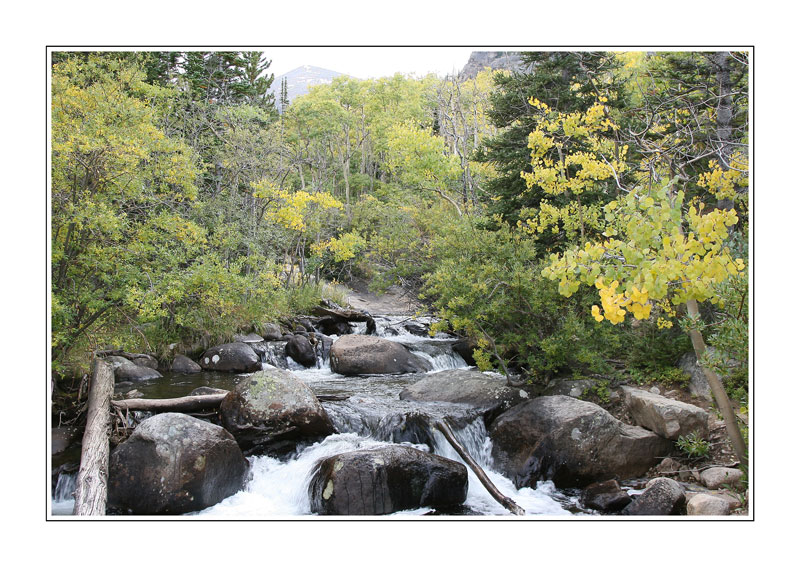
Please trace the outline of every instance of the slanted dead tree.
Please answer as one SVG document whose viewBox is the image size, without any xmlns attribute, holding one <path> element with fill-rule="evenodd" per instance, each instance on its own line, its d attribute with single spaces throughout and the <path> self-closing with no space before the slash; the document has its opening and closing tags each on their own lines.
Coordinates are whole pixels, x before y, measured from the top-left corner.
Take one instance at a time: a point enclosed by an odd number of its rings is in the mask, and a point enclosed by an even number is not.
<svg viewBox="0 0 800 567">
<path fill-rule="evenodd" d="M 434 427 L 442 433 L 450 444 L 473 471 L 483 485 L 492 497 L 505 508 L 514 514 L 520 516 L 525 515 L 525 511 L 510 498 L 502 494 L 491 481 L 481 467 L 472 458 L 460 442 L 456 438 L 452 430 L 445 421 L 441 420 L 434 423 Z"/>
</svg>

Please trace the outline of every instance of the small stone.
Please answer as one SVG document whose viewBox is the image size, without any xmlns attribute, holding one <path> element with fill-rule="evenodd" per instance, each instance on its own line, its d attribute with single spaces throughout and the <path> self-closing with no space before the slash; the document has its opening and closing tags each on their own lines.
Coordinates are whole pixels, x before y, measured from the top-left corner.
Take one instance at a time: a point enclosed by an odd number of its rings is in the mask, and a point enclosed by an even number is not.
<svg viewBox="0 0 800 567">
<path fill-rule="evenodd" d="M 701 493 L 693 496 L 687 503 L 687 515 L 695 516 L 702 515 L 730 515 L 730 503 L 724 499 L 708 494 Z"/>
<path fill-rule="evenodd" d="M 726 485 L 733 487 L 738 486 L 743 475 L 742 470 L 724 467 L 713 467 L 702 472 L 699 479 L 708 489 L 716 489 Z"/>
<path fill-rule="evenodd" d="M 648 482 L 644 491 L 623 510 L 623 514 L 628 515 L 680 515 L 685 504 L 685 491 L 679 483 L 671 479 L 661 477 L 653 479 Z"/>
<path fill-rule="evenodd" d="M 590 508 L 605 512 L 616 512 L 626 507 L 632 500 L 625 490 L 621 488 L 616 480 L 610 480 L 589 485 L 584 491 L 581 498 L 584 505 Z"/>
<path fill-rule="evenodd" d="M 680 465 L 675 461 L 668 457 L 661 461 L 656 467 L 656 471 L 661 474 L 669 473 L 678 471 L 680 469 Z"/>
</svg>

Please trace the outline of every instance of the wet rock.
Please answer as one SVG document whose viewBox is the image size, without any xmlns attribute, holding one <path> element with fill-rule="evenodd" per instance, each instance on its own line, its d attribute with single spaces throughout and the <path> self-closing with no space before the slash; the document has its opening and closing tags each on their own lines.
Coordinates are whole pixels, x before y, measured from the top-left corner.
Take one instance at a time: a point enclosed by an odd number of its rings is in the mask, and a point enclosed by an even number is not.
<svg viewBox="0 0 800 567">
<path fill-rule="evenodd" d="M 596 482 L 617 478 L 634 478 L 642 475 L 671 450 L 671 442 L 645 429 L 625 424 L 595 404 L 565 396 L 543 396 L 514 406 L 497 418 L 491 427 L 490 434 L 493 444 L 492 455 L 498 470 L 513 480 L 517 487 L 534 486 L 538 480 L 552 480 L 558 487 L 580 487 Z"/>
<path fill-rule="evenodd" d="M 321 317 L 317 324 L 317 329 L 327 335 L 335 335 L 340 336 L 350 334 L 354 331 L 351 326 L 347 321 L 341 319 L 329 316 L 329 317 Z"/>
<path fill-rule="evenodd" d="M 447 370 L 426 375 L 419 381 L 405 388 L 399 395 L 400 399 L 413 401 L 463 403 L 471 406 L 482 413 L 487 424 L 491 423 L 498 415 L 514 405 L 525 401 L 529 395 L 523 389 L 507 387 L 505 378 L 488 375 L 476 370 L 457 369 Z"/>
<path fill-rule="evenodd" d="M 713 495 L 700 493 L 693 496 L 687 501 L 687 515 L 693 516 L 698 515 L 730 515 L 730 504 L 728 500 Z"/>
<path fill-rule="evenodd" d="M 110 509 L 124 513 L 143 514 L 182 514 L 211 506 L 242 489 L 248 472 L 249 465 L 231 434 L 220 427 L 180 413 L 163 413 L 147 419 L 138 425 L 130 437 L 116 448 L 110 458 L 108 501 Z"/>
<path fill-rule="evenodd" d="M 407 332 L 413 335 L 423 337 L 427 337 L 429 327 L 423 324 L 416 322 L 406 322 L 401 325 Z"/>
<path fill-rule="evenodd" d="M 259 357 L 251 347 L 244 343 L 237 342 L 225 344 L 213 347 L 205 351 L 199 361 L 201 367 L 206 370 L 211 370 L 227 372 L 236 372 L 240 373 L 255 372 L 261 369 L 261 362 Z"/>
<path fill-rule="evenodd" d="M 671 479 L 660 477 L 649 481 L 644 491 L 639 495 L 621 512 L 625 515 L 679 515 L 685 510 L 685 491 L 679 483 Z"/>
<path fill-rule="evenodd" d="M 152 379 L 161 378 L 162 376 L 158 371 L 151 368 L 130 363 L 131 364 L 122 364 L 114 370 L 115 382 L 119 383 L 124 382 L 139 382 Z"/>
<path fill-rule="evenodd" d="M 175 373 L 186 374 L 192 374 L 202 372 L 201 366 L 186 356 L 180 354 L 175 356 L 170 370 Z"/>
<path fill-rule="evenodd" d="M 388 514 L 401 510 L 424 507 L 445 508 L 456 506 L 464 502 L 467 494 L 467 469 L 461 463 L 405 446 L 394 445 L 382 448 L 345 453 L 324 459 L 314 474 L 309 489 L 312 512 L 325 515 L 375 515 Z"/>
<path fill-rule="evenodd" d="M 286 356 L 290 356 L 292 359 L 306 367 L 315 367 L 317 360 L 315 350 L 308 338 L 300 335 L 294 335 L 287 343 L 285 348 Z"/>
<path fill-rule="evenodd" d="M 709 433 L 708 424 L 709 413 L 699 407 L 639 389 L 622 386 L 625 397 L 625 401 L 629 411 L 635 423 L 650 430 L 667 439 L 676 440 L 680 437 L 695 433 L 702 438 L 707 438 Z"/>
<path fill-rule="evenodd" d="M 586 487 L 581 496 L 581 500 L 584 506 L 603 512 L 608 513 L 618 512 L 627 506 L 632 500 L 626 491 L 622 489 L 616 480 L 610 480 L 598 483 L 594 483 Z"/>
<path fill-rule="evenodd" d="M 272 369 L 259 372 L 241 381 L 222 401 L 219 412 L 222 425 L 232 433 L 244 451 L 248 454 L 268 452 L 278 454 L 293 450 L 297 440 L 315 440 L 335 432 L 329 417 L 311 389 L 289 372 L 277 369 Z"/>
<path fill-rule="evenodd" d="M 453 343 L 452 348 L 454 352 L 461 356 L 464 361 L 471 366 L 476 366 L 476 362 L 474 358 L 474 349 L 477 348 L 477 344 L 473 341 L 468 339 L 461 339 Z"/>
<path fill-rule="evenodd" d="M 735 487 L 739 485 L 743 476 L 742 471 L 738 469 L 725 467 L 714 467 L 700 472 L 700 480 L 704 486 L 710 489 L 716 489 L 725 486 Z"/>
<path fill-rule="evenodd" d="M 431 371 L 431 365 L 426 360 L 411 353 L 401 344 L 378 337 L 361 335 L 347 335 L 337 339 L 333 344 L 330 353 L 332 370 L 343 375 L 415 373 Z"/>
<path fill-rule="evenodd" d="M 289 366 L 286 356 L 286 345 L 289 341 L 271 341 L 263 343 L 265 346 L 262 358 L 267 364 L 274 367 L 286 370 Z"/>
</svg>

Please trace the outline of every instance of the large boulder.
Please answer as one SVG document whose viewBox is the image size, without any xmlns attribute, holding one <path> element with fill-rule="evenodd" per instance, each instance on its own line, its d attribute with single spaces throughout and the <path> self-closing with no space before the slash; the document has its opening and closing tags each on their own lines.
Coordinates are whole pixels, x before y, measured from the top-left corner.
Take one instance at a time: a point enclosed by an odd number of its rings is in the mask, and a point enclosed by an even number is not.
<svg viewBox="0 0 800 567">
<path fill-rule="evenodd" d="M 126 353 L 126 355 L 134 364 L 156 370 L 159 368 L 158 358 L 148 354 L 134 353 Z"/>
<path fill-rule="evenodd" d="M 180 354 L 175 356 L 170 370 L 175 373 L 186 374 L 192 374 L 202 372 L 201 366 L 186 356 Z"/>
<path fill-rule="evenodd" d="M 633 478 L 643 474 L 671 450 L 671 442 L 643 428 L 622 423 L 596 404 L 565 396 L 543 396 L 514 406 L 497 418 L 491 427 L 490 434 L 493 444 L 492 455 L 499 470 L 514 481 L 517 487 L 534 486 L 538 480 L 552 480 L 558 487 L 579 487 L 603 480 Z"/>
<path fill-rule="evenodd" d="M 491 423 L 495 417 L 512 406 L 525 400 L 529 396 L 524 390 L 508 387 L 506 379 L 500 376 L 491 376 L 477 370 L 457 369 L 455 370 L 446 370 L 426 375 L 419 381 L 409 386 L 399 393 L 400 399 L 413 401 L 463 403 L 473 407 L 483 414 L 487 423 Z"/>
<path fill-rule="evenodd" d="M 686 499 L 684 489 L 679 483 L 671 479 L 661 477 L 650 480 L 647 484 L 645 490 L 639 495 L 622 511 L 622 515 L 681 515 L 685 510 Z"/>
<path fill-rule="evenodd" d="M 337 339 L 333 344 L 330 351 L 331 369 L 335 372 L 345 375 L 380 374 L 394 374 L 426 372 L 432 368 L 428 361 L 411 353 L 408 349 L 399 343 L 378 337 L 362 335 L 346 335 Z"/>
<path fill-rule="evenodd" d="M 625 402 L 634 422 L 638 425 L 650 430 L 665 438 L 676 440 L 680 437 L 694 433 L 702 438 L 708 437 L 708 413 L 699 407 L 652 393 L 644 390 L 623 386 L 622 389 L 625 395 Z"/>
<path fill-rule="evenodd" d="M 455 507 L 465 501 L 467 493 L 467 470 L 463 464 L 406 446 L 394 445 L 376 449 L 356 451 L 332 456 L 320 462 L 309 486 L 309 493 L 312 512 L 324 515 L 375 515 L 388 514 L 401 510 L 424 507 L 441 508 Z"/>
<path fill-rule="evenodd" d="M 278 324 L 274 323 L 265 323 L 260 326 L 259 330 L 265 341 L 275 341 L 280 340 L 283 334 Z"/>
<path fill-rule="evenodd" d="M 317 360 L 315 350 L 308 338 L 301 335 L 294 335 L 287 343 L 285 349 L 286 356 L 290 357 L 296 362 L 308 368 L 316 365 Z"/>
<path fill-rule="evenodd" d="M 110 459 L 108 501 L 110 509 L 123 513 L 144 514 L 182 514 L 203 509 L 213 505 L 242 489 L 246 480 L 249 466 L 232 435 L 223 428 L 181 413 L 163 413 L 147 419 L 138 425 L 130 437 L 113 451 Z"/>
<path fill-rule="evenodd" d="M 259 357 L 253 349 L 247 344 L 238 342 L 220 345 L 210 348 L 201 356 L 199 363 L 203 369 L 227 372 L 236 372 L 240 373 L 255 372 L 261 370 L 261 362 Z"/>
<path fill-rule="evenodd" d="M 148 367 L 137 365 L 131 362 L 130 364 L 122 364 L 114 370 L 115 382 L 139 382 L 152 379 L 161 378 L 162 376 L 158 371 Z"/>
<path fill-rule="evenodd" d="M 310 388 L 288 371 L 277 369 L 269 369 L 257 373 L 243 380 L 223 399 L 219 411 L 222 425 L 232 433 L 246 454 L 259 453 L 284 453 L 292 449 L 298 440 L 313 440 L 335 433 L 331 420 Z"/>
</svg>

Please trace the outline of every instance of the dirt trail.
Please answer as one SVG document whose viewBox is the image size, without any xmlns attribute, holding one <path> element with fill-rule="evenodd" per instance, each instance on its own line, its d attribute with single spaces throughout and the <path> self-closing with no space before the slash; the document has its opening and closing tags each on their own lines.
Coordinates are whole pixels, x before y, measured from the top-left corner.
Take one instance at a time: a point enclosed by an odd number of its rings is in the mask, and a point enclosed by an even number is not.
<svg viewBox="0 0 800 567">
<path fill-rule="evenodd" d="M 424 311 L 423 307 L 412 292 L 403 289 L 397 286 L 392 286 L 384 293 L 380 295 L 371 292 L 363 285 L 352 285 L 346 289 L 347 301 L 353 308 L 366 311 L 372 315 L 413 315 L 419 311 Z"/>
</svg>

